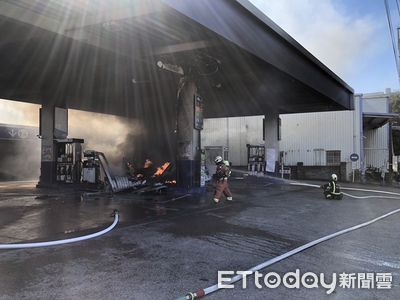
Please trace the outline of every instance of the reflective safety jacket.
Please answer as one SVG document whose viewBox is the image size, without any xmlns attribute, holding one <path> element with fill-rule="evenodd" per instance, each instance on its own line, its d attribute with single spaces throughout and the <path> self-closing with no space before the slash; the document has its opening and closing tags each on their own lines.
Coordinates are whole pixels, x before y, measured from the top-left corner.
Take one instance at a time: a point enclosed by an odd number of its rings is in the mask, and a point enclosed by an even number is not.
<svg viewBox="0 0 400 300">
<path fill-rule="evenodd" d="M 328 188 L 330 193 L 335 194 L 340 194 L 340 188 L 338 186 L 337 182 L 333 180 L 330 180 L 327 187 Z"/>
<path fill-rule="evenodd" d="M 231 172 L 230 167 L 228 167 L 225 163 L 221 163 L 217 165 L 215 176 L 216 179 L 219 180 L 227 179 L 230 175 Z"/>
<path fill-rule="evenodd" d="M 223 162 L 225 165 L 226 166 L 227 166 L 229 172 L 227 172 L 227 176 L 228 178 L 231 174 L 231 164 L 228 160 L 224 160 Z"/>
</svg>

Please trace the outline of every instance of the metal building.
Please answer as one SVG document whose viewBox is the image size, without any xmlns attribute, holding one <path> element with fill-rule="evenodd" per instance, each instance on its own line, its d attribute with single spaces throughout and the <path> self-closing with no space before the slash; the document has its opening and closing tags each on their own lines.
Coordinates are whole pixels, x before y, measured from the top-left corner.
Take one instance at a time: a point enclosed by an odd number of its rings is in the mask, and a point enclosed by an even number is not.
<svg viewBox="0 0 400 300">
<path fill-rule="evenodd" d="M 264 116 L 254 116 L 252 117 L 217 118 L 207 119 L 205 121 L 202 138 L 202 146 L 206 148 L 206 150 L 216 148 L 223 147 L 227 153 L 225 158 L 229 159 L 235 166 L 247 166 L 247 151 L 246 144 L 264 145 L 263 130 L 263 122 Z"/>
<path fill-rule="evenodd" d="M 279 147 L 281 158 L 285 166 L 296 167 L 298 163 L 309 166 L 333 167 L 345 163 L 342 179 L 348 179 L 353 168 L 364 172 L 370 170 L 387 172 L 389 168 L 390 156 L 390 130 L 388 122 L 398 115 L 390 113 L 390 90 L 385 93 L 377 93 L 361 95 L 356 95 L 354 101 L 354 110 L 293 114 L 280 114 L 281 126 L 277 135 L 281 136 Z M 205 122 L 202 146 L 206 148 L 211 147 L 222 146 L 227 149 L 229 159 L 235 166 L 247 166 L 247 151 L 246 144 L 262 145 L 266 142 L 263 139 L 263 116 L 248 117 L 216 119 L 207 119 Z M 359 154 L 360 158 L 357 162 L 352 163 L 349 156 L 353 153 Z"/>
<path fill-rule="evenodd" d="M 368 169 L 389 171 L 390 151 L 389 126 L 388 121 L 397 116 L 390 113 L 390 94 L 374 93 L 375 94 L 355 95 L 355 111 L 326 112 L 303 114 L 281 115 L 282 123 L 282 139 L 280 143 L 280 149 L 284 154 L 284 164 L 293 166 L 300 162 L 307 166 L 321 166 L 338 165 L 342 162 L 347 163 L 347 171 L 352 168 L 350 156 L 353 152 L 360 156 L 360 160 L 352 166 L 364 172 Z"/>
</svg>

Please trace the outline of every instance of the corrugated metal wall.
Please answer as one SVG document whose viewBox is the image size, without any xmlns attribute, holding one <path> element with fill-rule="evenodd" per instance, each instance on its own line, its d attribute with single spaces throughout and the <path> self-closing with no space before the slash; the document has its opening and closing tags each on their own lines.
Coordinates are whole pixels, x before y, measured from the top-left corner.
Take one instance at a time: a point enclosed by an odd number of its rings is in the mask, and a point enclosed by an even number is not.
<svg viewBox="0 0 400 300">
<path fill-rule="evenodd" d="M 282 139 L 280 143 L 280 150 L 285 152 L 285 165 L 295 165 L 299 162 L 303 162 L 306 165 L 326 165 L 326 150 L 341 150 L 341 161 L 348 161 L 351 153 L 353 153 L 353 111 L 341 111 L 339 112 L 327 112 L 300 114 L 281 115 L 282 123 Z"/>
<path fill-rule="evenodd" d="M 361 118 L 360 107 L 360 97 L 356 96 L 354 100 L 355 111 L 349 111 L 325 112 L 316 113 L 287 115 L 281 115 L 282 123 L 282 140 L 280 144 L 280 150 L 286 152 L 286 159 L 285 163 L 289 165 L 294 165 L 298 162 L 302 162 L 306 165 L 318 165 L 320 160 L 323 166 L 326 162 L 326 150 L 341 150 L 341 161 L 346 162 L 350 162 L 349 157 L 351 153 L 355 153 L 360 154 L 361 141 L 360 134 Z M 371 166 L 379 168 L 384 165 L 388 158 L 388 140 L 389 136 L 388 125 L 384 127 L 364 132 L 364 140 L 365 158 L 366 166 Z M 387 113 L 389 109 L 387 96 L 378 95 L 366 96 L 363 100 L 363 108 L 364 112 L 370 112 Z M 356 168 L 360 168 L 360 161 L 357 161 Z"/>
<path fill-rule="evenodd" d="M 211 119 L 205 119 L 203 129 L 201 133 L 201 147 L 210 146 L 225 146 L 228 144 L 228 140 L 227 129 L 229 125 L 226 118 L 215 118 Z"/>
<path fill-rule="evenodd" d="M 364 132 L 365 140 L 365 149 L 366 167 L 372 167 L 379 168 L 383 167 L 385 168 L 387 167 L 389 151 L 388 147 L 389 129 L 388 123 L 386 125 L 380 128 L 373 130 L 369 130 Z"/>
<path fill-rule="evenodd" d="M 389 141 L 389 127 L 387 123 L 386 125 L 380 128 L 372 130 L 368 130 L 364 131 L 364 141 L 365 157 L 366 167 L 379 168 L 387 168 L 389 153 L 388 145 Z M 373 95 L 375 96 L 366 96 L 364 99 L 364 113 L 385 113 L 389 112 L 389 100 L 387 96 Z"/>
<path fill-rule="evenodd" d="M 354 99 L 354 103 L 353 120 L 353 153 L 357 154 L 361 157 L 360 155 L 361 141 L 360 133 L 362 124 L 362 120 L 361 117 L 362 115 L 360 111 L 360 97 L 355 95 Z M 356 165 L 356 169 L 360 169 L 361 165 L 361 161 L 360 159 L 355 163 Z"/>
<path fill-rule="evenodd" d="M 341 162 L 350 162 L 350 154 L 355 153 L 360 154 L 361 139 L 360 134 L 360 127 L 362 123 L 360 119 L 360 97 L 356 95 L 354 101 L 355 111 L 341 111 L 298 114 L 281 115 L 282 123 L 281 131 L 282 139 L 279 144 L 280 150 L 285 152 L 285 165 L 295 165 L 301 161 L 306 165 L 326 165 L 326 150 L 341 150 Z M 247 162 L 247 151 L 246 144 L 263 145 L 262 128 L 263 116 L 250 117 L 206 119 L 204 123 L 204 129 L 202 133 L 202 146 L 225 146 L 229 148 L 229 158 L 235 166 L 245 166 Z M 376 130 L 364 132 L 364 141 L 366 166 L 382 167 L 388 159 L 388 125 Z M 383 113 L 388 112 L 388 97 L 381 94 L 364 96 L 363 105 L 364 112 L 378 112 Z M 360 168 L 360 161 L 357 161 L 357 168 Z"/>
<path fill-rule="evenodd" d="M 229 150 L 229 160 L 236 166 L 247 166 L 247 148 L 245 144 L 264 145 L 262 128 L 263 116 L 254 116 L 252 117 L 220 118 L 212 119 L 205 119 L 201 142 L 202 147 L 209 146 L 226 146 Z"/>
</svg>

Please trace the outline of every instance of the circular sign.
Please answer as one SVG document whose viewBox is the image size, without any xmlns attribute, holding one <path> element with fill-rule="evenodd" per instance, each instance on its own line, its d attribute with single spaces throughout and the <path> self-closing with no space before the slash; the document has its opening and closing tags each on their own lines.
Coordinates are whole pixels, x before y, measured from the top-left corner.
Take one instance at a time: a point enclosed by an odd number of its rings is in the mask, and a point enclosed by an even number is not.
<svg viewBox="0 0 400 300">
<path fill-rule="evenodd" d="M 359 160 L 359 155 L 355 153 L 354 153 L 350 155 L 350 160 L 354 162 Z"/>
</svg>

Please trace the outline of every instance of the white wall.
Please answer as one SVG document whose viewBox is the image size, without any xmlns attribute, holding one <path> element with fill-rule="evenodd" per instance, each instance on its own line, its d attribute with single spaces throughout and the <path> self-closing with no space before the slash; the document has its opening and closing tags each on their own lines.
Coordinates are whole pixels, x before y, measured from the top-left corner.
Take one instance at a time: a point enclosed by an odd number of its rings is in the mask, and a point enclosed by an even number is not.
<svg viewBox="0 0 400 300">
<path fill-rule="evenodd" d="M 386 125 L 382 127 L 375 130 L 369 130 L 364 132 L 365 139 L 365 143 L 364 145 L 365 149 L 366 167 L 370 167 L 370 166 L 378 168 L 384 167 L 387 168 L 387 166 L 389 155 L 388 142 L 389 134 L 389 128 L 387 123 Z"/>
<path fill-rule="evenodd" d="M 371 98 L 371 96 L 365 95 L 367 96 L 363 97 L 364 101 L 364 106 L 363 111 L 366 113 L 371 113 L 369 112 L 376 113 L 385 113 L 389 112 L 388 107 L 389 101 L 388 97 L 382 96 Z"/>
<path fill-rule="evenodd" d="M 389 151 L 388 147 L 389 139 L 389 127 L 387 123 L 386 125 L 380 128 L 372 130 L 364 130 L 364 149 L 365 155 L 366 167 L 387 168 L 388 161 L 389 157 Z M 388 95 L 378 94 L 374 94 L 368 95 L 368 94 L 364 96 L 364 100 L 363 109 L 365 113 L 385 113 L 389 112 L 389 105 L 390 101 Z"/>
<path fill-rule="evenodd" d="M 313 165 L 317 162 L 315 149 L 321 149 L 321 164 L 326 165 L 326 150 L 341 150 L 341 162 L 350 162 L 350 154 L 355 153 L 360 154 L 361 139 L 360 134 L 360 127 L 362 123 L 360 119 L 360 97 L 356 95 L 354 101 L 355 111 L 340 111 L 294 114 L 280 115 L 282 122 L 281 132 L 283 137 L 279 144 L 280 151 L 285 151 L 285 165 L 294 165 L 301 161 L 306 165 Z M 202 146 L 225 146 L 229 148 L 229 158 L 235 166 L 245 166 L 247 162 L 247 151 L 246 144 L 264 145 L 262 134 L 262 124 L 264 116 L 206 119 L 202 133 Z M 372 165 L 379 168 L 386 163 L 388 155 L 388 125 L 376 130 L 364 132 L 366 166 Z M 363 96 L 363 112 L 370 112 L 387 113 L 389 108 L 387 95 L 381 93 L 372 95 L 368 94 Z M 357 161 L 357 168 L 360 168 L 360 161 Z"/>
<path fill-rule="evenodd" d="M 353 111 L 341 111 L 337 112 L 326 112 L 299 114 L 281 115 L 282 123 L 282 139 L 280 143 L 280 150 L 285 152 L 285 165 L 295 165 L 299 162 L 303 162 L 306 165 L 315 165 L 315 149 L 323 149 L 321 157 L 323 166 L 326 162 L 326 155 L 325 151 L 330 150 L 341 150 L 341 161 L 349 161 L 350 154 L 354 152 L 354 147 L 353 132 L 354 128 L 353 119 Z"/>
<path fill-rule="evenodd" d="M 263 116 L 253 116 L 251 117 L 219 118 L 207 119 L 204 120 L 204 128 L 201 134 L 201 145 L 203 149 L 206 146 L 224 146 L 229 148 L 229 160 L 236 166 L 247 166 L 247 149 L 246 144 L 260 145 L 264 145 L 262 128 Z"/>
<path fill-rule="evenodd" d="M 298 162 L 302 162 L 306 165 L 315 165 L 315 160 L 314 149 L 320 148 L 325 150 L 341 150 L 341 161 L 346 162 L 350 162 L 349 157 L 351 153 L 355 153 L 360 154 L 361 139 L 360 138 L 360 127 L 362 123 L 360 119 L 360 96 L 356 96 L 354 100 L 355 111 L 349 111 L 325 112 L 302 114 L 286 115 L 281 115 L 282 123 L 282 140 L 280 144 L 280 150 L 286 152 L 286 164 L 293 165 Z M 380 128 L 372 130 L 364 131 L 364 152 L 366 167 L 371 166 L 379 168 L 383 166 L 387 163 L 389 153 L 388 149 L 389 127 L 386 125 Z M 389 110 L 389 100 L 387 96 L 381 94 L 363 95 L 363 112 L 370 113 L 387 113 Z M 360 168 L 360 161 L 357 161 L 357 168 Z"/>
</svg>

